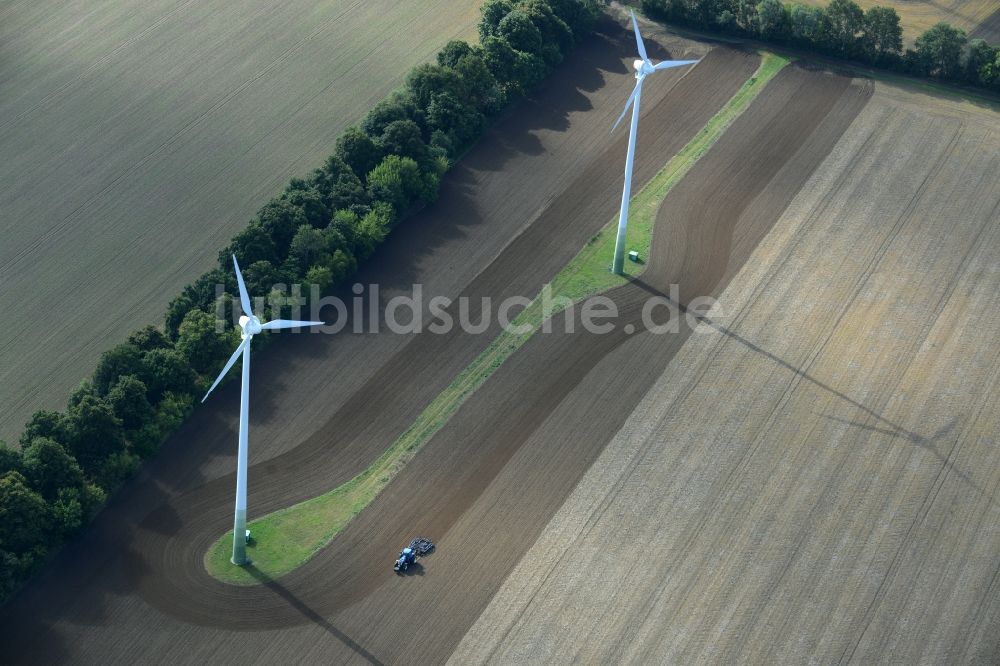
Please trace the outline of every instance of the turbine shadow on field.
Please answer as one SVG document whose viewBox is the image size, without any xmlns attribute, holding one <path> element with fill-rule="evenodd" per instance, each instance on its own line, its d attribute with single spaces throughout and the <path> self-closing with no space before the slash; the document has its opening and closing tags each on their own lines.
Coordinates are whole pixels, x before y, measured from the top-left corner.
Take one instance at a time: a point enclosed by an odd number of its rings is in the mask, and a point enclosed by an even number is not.
<svg viewBox="0 0 1000 666">
<path fill-rule="evenodd" d="M 933 453 L 945 467 L 951 470 L 969 485 L 981 494 L 986 492 L 965 473 L 958 469 L 950 459 L 950 453 L 946 456 L 937 449 L 936 442 L 942 441 L 957 425 L 959 418 L 953 417 L 930 437 L 923 436 L 905 428 L 796 366 L 706 316 L 690 312 L 684 303 L 678 303 L 662 292 L 640 279 L 636 279 L 632 283 L 648 292 L 665 299 L 685 313 L 710 326 L 718 332 L 787 369 L 804 380 L 844 401 L 865 413 L 885 427 L 823 415 L 825 418 L 874 432 L 904 439 Z"/>
<path fill-rule="evenodd" d="M 970 486 L 983 495 L 985 490 L 977 484 L 965 473 L 957 468 L 950 458 L 951 450 L 947 456 L 937 448 L 937 443 L 946 440 L 959 422 L 959 417 L 953 416 L 948 422 L 929 437 L 923 436 L 896 425 L 885 419 L 881 420 L 890 427 L 879 427 L 873 424 L 846 419 L 822 413 L 823 418 L 849 426 L 869 431 L 875 434 L 879 434 L 902 439 L 930 452 L 941 462 L 944 467 L 952 471 Z"/>
<path fill-rule="evenodd" d="M 272 591 L 286 601 L 311 622 L 325 631 L 338 640 L 367 662 L 375 665 L 382 666 L 382 662 L 362 646 L 332 624 L 325 618 L 307 605 L 281 584 L 250 564 L 246 566 L 245 570 L 265 587 Z"/>
<path fill-rule="evenodd" d="M 939 440 L 953 430 L 957 422 L 957 417 L 952 417 L 946 425 L 941 428 L 930 438 L 922 436 L 895 424 L 885 418 L 880 419 L 890 427 L 880 427 L 866 423 L 829 415 L 821 414 L 824 418 L 850 426 L 860 428 L 878 434 L 882 434 L 897 438 L 901 438 L 934 452 L 943 462 L 945 458 L 934 448 L 934 442 Z"/>
<path fill-rule="evenodd" d="M 970 40 L 975 39 L 983 39 L 991 43 L 995 43 L 1000 41 L 1000 8 L 997 8 L 992 14 L 983 21 L 970 32 L 968 36 Z"/>
</svg>

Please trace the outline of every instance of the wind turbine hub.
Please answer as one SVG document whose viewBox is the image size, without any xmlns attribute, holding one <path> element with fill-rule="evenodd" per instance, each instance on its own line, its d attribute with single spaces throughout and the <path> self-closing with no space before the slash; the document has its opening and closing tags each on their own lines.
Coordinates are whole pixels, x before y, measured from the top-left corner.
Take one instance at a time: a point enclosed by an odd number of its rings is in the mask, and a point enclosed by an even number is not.
<svg viewBox="0 0 1000 666">
<path fill-rule="evenodd" d="M 259 334 L 262 330 L 261 324 L 257 317 L 252 315 L 248 316 L 243 314 L 239 319 L 239 323 L 244 337 Z"/>
<path fill-rule="evenodd" d="M 651 62 L 647 60 L 636 59 L 633 64 L 637 77 L 647 75 L 655 71 Z"/>
</svg>

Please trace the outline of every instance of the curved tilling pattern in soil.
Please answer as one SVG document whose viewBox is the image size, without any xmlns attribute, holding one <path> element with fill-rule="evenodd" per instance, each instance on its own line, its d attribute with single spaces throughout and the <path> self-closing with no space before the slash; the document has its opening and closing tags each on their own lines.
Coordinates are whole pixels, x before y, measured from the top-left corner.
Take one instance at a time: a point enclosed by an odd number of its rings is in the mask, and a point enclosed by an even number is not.
<svg viewBox="0 0 1000 666">
<path fill-rule="evenodd" d="M 201 417 L 183 431 L 196 441 L 172 449 L 99 520 L 96 526 L 26 599 L 3 630 L 47 634 L 30 622 L 45 623 L 67 590 L 92 597 L 93 614 L 141 615 L 199 640 L 205 658 L 226 653 L 223 642 L 247 640 L 241 631 L 310 625 L 267 640 L 272 655 L 318 630 L 317 648 L 326 659 L 443 662 L 579 479 L 685 339 L 685 335 L 617 334 L 594 336 L 583 333 L 536 335 L 491 377 L 370 506 L 308 564 L 277 581 L 254 587 L 227 586 L 209 577 L 201 561 L 206 548 L 230 523 L 231 475 L 204 482 L 182 476 L 199 444 L 219 455 L 232 455 L 230 426 Z M 646 297 L 679 282 L 683 300 L 720 291 L 867 101 L 867 91 L 844 78 L 791 67 L 782 72 L 667 198 L 662 210 L 648 269 L 642 280 L 611 291 L 625 322 L 641 325 L 639 310 Z M 326 420 L 325 426 L 299 446 L 250 468 L 253 511 L 266 513 L 329 489 L 366 467 L 494 336 L 487 335 L 417 335 L 404 344 L 388 344 L 374 371 Z M 567 176 L 558 171 L 532 177 L 543 201 L 541 213 L 460 292 L 475 297 L 533 293 L 615 212 L 625 138 L 603 136 L 589 164 Z M 637 188 L 694 135 L 756 68 L 756 58 L 718 48 L 660 99 L 645 107 L 637 159 Z M 419 242 L 422 223 L 452 219 L 470 206 L 465 189 L 470 173 L 457 169 L 435 209 L 410 226 L 409 242 Z M 400 544 L 419 532 L 435 538 L 440 548 L 414 576 L 393 577 L 390 560 Z M 531 125 L 532 114 L 544 114 L 551 99 L 533 109 L 522 107 L 468 156 L 466 165 L 503 150 L 505 128 Z M 617 115 L 620 94 L 608 92 L 602 99 Z M 82 623 L 95 620 L 77 607 L 70 616 Z M 377 261 L 368 276 L 392 277 Z M 670 118 L 669 131 L 649 118 Z M 391 242 L 386 253 L 411 249 Z M 500 170 L 489 178 L 516 177 Z"/>
<path fill-rule="evenodd" d="M 530 293 L 558 270 L 616 211 L 625 136 L 608 133 L 632 78 L 627 65 L 635 55 L 631 33 L 607 25 L 558 70 L 550 87 L 508 113 L 445 179 L 439 204 L 397 228 L 358 278 L 364 283 L 380 283 L 385 298 L 417 281 L 429 292 L 449 295 Z M 238 391 L 225 388 L 215 409 L 200 410 L 141 475 L 107 508 L 78 543 L 70 544 L 46 573 L 3 610 L 2 634 L 13 658 L 57 660 L 70 652 L 79 659 L 92 659 L 130 643 L 126 636 L 141 631 L 167 636 L 178 630 L 189 637 L 157 648 L 157 658 L 190 658 L 191 632 L 215 636 L 197 643 L 209 650 L 225 632 L 193 627 L 180 620 L 191 582 L 183 567 L 200 560 L 205 541 L 183 548 L 193 526 L 215 536 L 231 522 L 233 440 Z M 350 477 L 385 449 L 434 395 L 491 339 L 490 334 L 421 341 L 384 332 L 376 335 L 300 336 L 293 349 L 277 342 L 257 366 L 255 376 L 271 378 L 255 384 L 250 505 L 263 513 L 313 495 Z M 714 51 L 686 77 L 665 75 L 660 86 L 649 91 L 645 114 L 672 117 L 670 132 L 660 132 L 650 123 L 642 141 L 650 149 L 636 160 L 637 188 L 695 134 L 756 68 L 757 57 L 723 49 Z M 316 620 L 302 605 L 283 601 L 260 604 L 261 615 L 230 615 L 245 627 L 267 621 L 269 605 L 285 606 L 285 625 Z M 386 399 L 368 423 L 351 419 L 346 403 L 372 409 L 358 394 Z M 112 621 L 115 627 L 130 627 L 116 640 L 99 631 L 79 632 L 82 626 Z M 175 617 L 151 610 L 140 589 L 162 607 L 179 609 Z M 214 606 L 197 616 L 211 625 L 224 619 Z M 438 363 L 400 352 L 408 343 L 423 354 L 434 354 Z M 653 58 L 669 57 L 665 49 L 650 43 Z M 280 408 L 288 417 L 270 422 L 269 412 Z M 702 48 L 684 41 L 675 53 Z M 383 394 L 374 389 L 384 376 L 390 380 Z M 296 453 L 276 459 L 301 441 Z M 214 580 L 201 589 L 211 597 Z M 280 640 L 260 647 L 279 650 Z M 292 373 L 297 389 L 288 392 Z M 281 476 L 286 464 L 295 474 Z M 255 643 L 241 640 L 242 650 Z"/>
<path fill-rule="evenodd" d="M 674 234 L 657 233 L 651 263 L 643 280 L 611 291 L 622 315 L 621 323 L 632 322 L 640 333 L 595 336 L 582 333 L 535 336 L 489 380 L 370 507 L 309 564 L 278 581 L 267 581 L 263 588 L 233 588 L 209 579 L 201 567 L 199 548 L 216 533 L 202 530 L 189 547 L 174 552 L 170 539 L 144 537 L 140 542 L 142 559 L 149 563 L 160 552 L 165 560 L 141 581 L 148 600 L 191 621 L 238 628 L 262 628 L 309 621 L 309 612 L 328 619 L 350 607 L 343 621 L 355 626 L 359 618 L 392 607 L 402 620 L 397 624 L 384 617 L 376 636 L 362 642 L 371 653 L 390 660 L 424 651 L 430 661 L 446 655 L 579 478 L 684 341 L 686 335 L 658 336 L 641 333 L 640 307 L 650 293 L 665 291 L 673 280 L 681 284 L 683 299 L 719 292 L 867 100 L 867 90 L 839 77 L 791 68 L 780 75 L 664 203 L 661 223 Z M 409 531 L 436 535 L 442 545 L 432 561 L 435 575 L 422 578 L 419 587 L 388 575 L 385 557 Z M 168 518 L 166 511 L 209 511 L 218 498 L 188 505 L 189 495 L 146 521 L 151 527 Z M 247 610 L 239 616 L 223 615 L 219 610 L 235 605 Z M 155 573 L 159 567 L 185 576 L 171 580 Z M 485 553 L 490 565 L 479 563 Z"/>
</svg>

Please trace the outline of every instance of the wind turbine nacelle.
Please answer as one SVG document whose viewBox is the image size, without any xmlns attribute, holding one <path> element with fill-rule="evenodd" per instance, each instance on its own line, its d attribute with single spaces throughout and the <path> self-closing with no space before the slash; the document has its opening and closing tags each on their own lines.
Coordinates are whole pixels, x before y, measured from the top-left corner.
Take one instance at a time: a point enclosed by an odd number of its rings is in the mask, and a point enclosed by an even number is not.
<svg viewBox="0 0 1000 666">
<path fill-rule="evenodd" d="M 638 59 L 633 62 L 633 66 L 636 71 L 637 78 L 648 75 L 656 71 L 654 66 L 651 61 Z"/>
<path fill-rule="evenodd" d="M 244 314 L 239 319 L 240 326 L 244 335 L 255 335 L 261 333 L 262 327 L 258 319 L 254 316 L 248 316 Z"/>
</svg>

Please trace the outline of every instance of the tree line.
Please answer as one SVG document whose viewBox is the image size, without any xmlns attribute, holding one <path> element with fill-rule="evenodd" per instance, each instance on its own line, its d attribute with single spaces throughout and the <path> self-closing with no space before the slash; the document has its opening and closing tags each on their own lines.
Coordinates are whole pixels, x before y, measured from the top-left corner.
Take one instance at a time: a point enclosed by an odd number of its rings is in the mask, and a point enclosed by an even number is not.
<svg viewBox="0 0 1000 666">
<path fill-rule="evenodd" d="M 270 293 L 275 284 L 316 284 L 321 294 L 347 282 L 399 221 L 436 198 L 441 178 L 451 164 L 481 136 L 491 119 L 538 84 L 590 32 L 599 14 L 598 0 L 486 0 L 481 9 L 478 45 L 452 40 L 437 55 L 436 62 L 413 67 L 402 86 L 370 110 L 359 126 L 347 128 L 336 141 L 334 153 L 308 176 L 293 179 L 281 193 L 268 201 L 219 254 L 217 266 L 187 286 L 168 305 L 163 328 L 145 326 L 102 355 L 92 376 L 70 396 L 65 411 L 37 411 L 26 424 L 16 449 L 0 442 L 0 599 L 4 599 L 46 561 L 50 554 L 88 523 L 113 493 L 180 427 L 238 342 L 239 331 L 218 317 L 231 303 L 239 303 L 230 257 L 237 255 L 250 293 Z M 269 319 L 282 316 L 281 298 L 271 298 L 261 314 Z M 215 290 L 218 283 L 226 287 L 220 297 Z"/>
<path fill-rule="evenodd" d="M 757 38 L 770 42 L 790 45 L 828 55 L 857 61 L 915 76 L 940 79 L 1000 91 L 1000 47 L 991 45 L 982 39 L 969 39 L 965 32 L 945 22 L 939 22 L 917 38 L 913 48 L 903 49 L 902 30 L 897 12 L 891 7 L 873 6 L 866 11 L 851 0 L 832 0 L 825 8 L 775 0 L 642 0 L 643 10 L 655 18 L 699 29 Z"/>
</svg>

